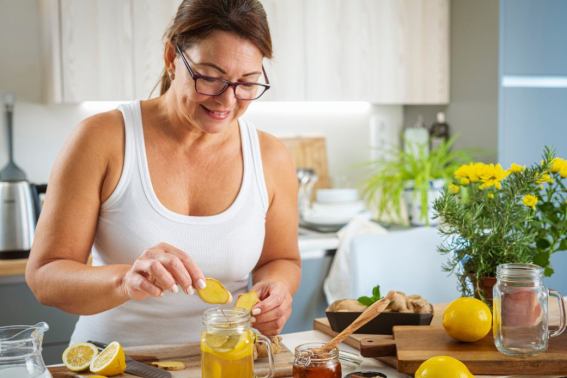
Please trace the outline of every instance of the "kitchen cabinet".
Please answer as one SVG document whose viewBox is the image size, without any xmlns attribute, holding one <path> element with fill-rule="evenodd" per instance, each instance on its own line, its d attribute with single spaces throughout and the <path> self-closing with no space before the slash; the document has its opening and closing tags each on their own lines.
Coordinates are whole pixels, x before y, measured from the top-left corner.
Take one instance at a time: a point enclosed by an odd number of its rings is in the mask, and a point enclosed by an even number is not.
<svg viewBox="0 0 567 378">
<path fill-rule="evenodd" d="M 449 102 L 449 0 L 262 0 L 269 19 L 274 44 L 274 59 L 266 64 L 273 87 L 262 100 L 325 101 L 364 101 L 383 104 L 443 104 Z M 91 100 L 127 100 L 137 98 L 147 98 L 159 79 L 162 68 L 162 36 L 181 0 L 80 0 L 40 0 L 43 28 L 47 99 L 51 102 L 61 103 Z"/>
<path fill-rule="evenodd" d="M 352 101 L 365 101 L 384 104 L 443 104 L 449 102 L 449 0 L 358 0 L 354 1 L 338 0 L 262 0 L 268 16 L 273 37 L 275 56 L 269 72 L 273 86 L 267 98 L 277 100 Z"/>
<path fill-rule="evenodd" d="M 63 103 L 73 103 L 92 100 L 105 101 L 115 101 L 139 98 L 147 98 L 159 79 L 163 66 L 163 49 L 162 36 L 181 0 L 117 0 L 113 1 L 99 0 L 40 0 L 40 6 L 43 34 L 43 58 L 45 62 L 45 95 L 48 102 Z"/>
</svg>

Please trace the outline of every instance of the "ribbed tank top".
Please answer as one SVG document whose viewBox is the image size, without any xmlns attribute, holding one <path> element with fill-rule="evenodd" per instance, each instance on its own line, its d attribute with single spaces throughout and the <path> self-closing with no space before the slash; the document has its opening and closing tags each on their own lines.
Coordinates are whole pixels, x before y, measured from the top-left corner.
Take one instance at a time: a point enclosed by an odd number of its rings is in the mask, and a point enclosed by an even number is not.
<svg viewBox="0 0 567 378">
<path fill-rule="evenodd" d="M 239 192 L 230 207 L 218 214 L 210 216 L 186 216 L 167 209 L 158 199 L 153 189 L 149 173 L 144 141 L 140 103 L 136 101 L 121 106 L 125 127 L 125 151 L 122 173 L 115 190 L 101 206 L 92 253 L 93 266 L 116 264 L 132 264 L 144 250 L 161 242 L 169 243 L 188 253 L 206 275 L 220 279 L 234 295 L 246 289 L 251 271 L 258 261 L 263 247 L 265 232 L 265 220 L 268 204 L 267 190 L 264 178 L 257 129 L 242 119 L 238 122 L 240 133 L 243 162 L 243 178 Z M 71 342 L 94 340 L 106 342 L 116 340 L 126 346 L 149 344 L 172 344 L 198 341 L 203 311 L 211 306 L 204 303 L 195 295 L 189 296 L 181 291 L 177 294 L 167 294 L 162 297 L 137 301 L 131 300 L 115 308 L 91 316 L 81 316 L 72 335 Z"/>
</svg>

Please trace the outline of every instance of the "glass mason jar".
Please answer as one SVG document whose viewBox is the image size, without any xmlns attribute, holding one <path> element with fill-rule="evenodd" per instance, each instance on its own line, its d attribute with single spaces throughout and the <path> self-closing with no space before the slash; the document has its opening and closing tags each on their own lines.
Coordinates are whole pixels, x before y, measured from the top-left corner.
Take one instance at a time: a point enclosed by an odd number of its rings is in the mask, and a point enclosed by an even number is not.
<svg viewBox="0 0 567 378">
<path fill-rule="evenodd" d="M 496 348 L 503 354 L 515 356 L 525 356 L 545 352 L 548 347 L 548 338 L 560 335 L 565 329 L 565 307 L 560 293 L 556 291 L 545 288 L 543 284 L 543 268 L 532 264 L 502 264 L 497 267 L 497 281 L 493 289 L 493 334 Z M 551 296 L 556 297 L 559 303 L 560 321 L 559 329 L 552 332 L 549 329 L 548 298 Z"/>
<path fill-rule="evenodd" d="M 50 378 L 52 377 L 45 365 L 41 355 L 43 336 L 49 328 L 46 322 L 41 322 L 32 326 L 28 325 L 22 326 L 21 325 L 0 327 L 0 378 Z"/>
<path fill-rule="evenodd" d="M 274 366 L 270 340 L 266 337 L 260 334 L 250 326 L 250 315 L 245 309 L 235 308 L 212 308 L 204 312 L 200 346 L 201 352 L 201 364 L 202 378 L 254 378 L 254 346 L 255 342 L 266 344 L 269 365 L 268 374 L 262 378 L 269 378 L 273 376 Z"/>
<path fill-rule="evenodd" d="M 325 345 L 322 343 L 308 343 L 299 345 L 295 349 L 295 357 L 293 367 L 293 378 L 342 378 L 341 366 L 339 359 L 339 352 L 338 348 L 334 348 L 330 352 L 320 353 L 315 351 Z"/>
</svg>

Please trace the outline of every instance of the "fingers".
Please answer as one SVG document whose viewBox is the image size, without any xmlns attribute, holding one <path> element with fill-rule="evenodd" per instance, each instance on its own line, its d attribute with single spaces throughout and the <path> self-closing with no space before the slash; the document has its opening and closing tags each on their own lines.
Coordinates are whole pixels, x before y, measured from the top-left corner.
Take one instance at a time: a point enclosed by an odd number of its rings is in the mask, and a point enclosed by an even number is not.
<svg viewBox="0 0 567 378">
<path fill-rule="evenodd" d="M 201 288 L 205 288 L 205 277 L 202 271 L 192 259 L 186 253 L 179 249 L 173 246 L 166 243 L 160 243 L 158 246 L 166 252 L 178 258 L 188 273 L 190 277 L 192 283 L 194 287 Z"/>
<path fill-rule="evenodd" d="M 125 283 L 125 287 L 127 296 L 132 299 L 138 300 L 142 300 L 150 296 L 159 296 L 162 294 L 162 290 L 151 282 L 145 277 L 141 274 L 131 270 L 126 275 L 124 279 Z"/>
</svg>

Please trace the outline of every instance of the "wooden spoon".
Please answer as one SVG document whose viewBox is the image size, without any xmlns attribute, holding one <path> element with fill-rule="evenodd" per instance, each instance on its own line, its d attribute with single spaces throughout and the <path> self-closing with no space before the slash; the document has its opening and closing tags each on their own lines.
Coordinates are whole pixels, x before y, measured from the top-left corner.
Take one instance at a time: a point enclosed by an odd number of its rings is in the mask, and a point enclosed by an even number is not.
<svg viewBox="0 0 567 378">
<path fill-rule="evenodd" d="M 353 333 L 385 310 L 392 300 L 395 292 L 391 291 L 385 297 L 374 303 L 363 312 L 347 327 L 319 349 L 314 350 L 314 353 L 328 353 Z"/>
</svg>

